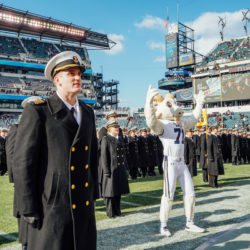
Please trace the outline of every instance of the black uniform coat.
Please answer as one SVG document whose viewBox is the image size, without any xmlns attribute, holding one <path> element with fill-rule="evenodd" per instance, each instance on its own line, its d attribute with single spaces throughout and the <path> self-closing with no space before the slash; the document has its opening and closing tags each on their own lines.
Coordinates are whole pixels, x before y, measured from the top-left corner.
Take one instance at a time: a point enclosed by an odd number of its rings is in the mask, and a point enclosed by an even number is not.
<svg viewBox="0 0 250 250">
<path fill-rule="evenodd" d="M 9 178 L 10 183 L 14 183 L 13 172 L 13 166 L 14 150 L 16 134 L 17 134 L 18 124 L 13 124 L 9 131 L 8 136 L 6 140 L 6 145 L 5 150 L 6 148 L 6 154 L 7 166 Z M 13 213 L 15 217 L 19 217 L 19 214 L 17 206 L 17 201 L 16 192 L 14 191 Z"/>
<path fill-rule="evenodd" d="M 1 135 L 0 137 L 0 175 L 4 175 L 6 173 L 7 169 L 6 154 L 5 147 L 6 139 L 4 139 Z"/>
<path fill-rule="evenodd" d="M 192 138 L 185 137 L 184 142 L 184 157 L 185 163 L 187 166 L 190 172 L 191 176 L 197 176 L 197 164 L 196 159 L 195 146 L 194 142 Z"/>
<path fill-rule="evenodd" d="M 123 194 L 129 193 L 129 189 L 128 180 L 126 169 L 127 167 L 125 146 L 123 141 L 120 137 L 117 139 L 111 135 L 107 135 L 102 138 L 101 149 L 101 173 L 102 177 L 101 182 L 101 196 L 106 198 L 109 197 L 114 197 Z"/>
<path fill-rule="evenodd" d="M 208 173 L 211 175 L 217 176 L 218 175 L 223 175 L 224 173 L 223 161 L 222 154 L 222 145 L 219 138 L 216 135 L 212 134 L 208 136 L 207 148 L 208 152 Z"/>
<path fill-rule="evenodd" d="M 98 196 L 97 165 L 97 142 L 93 110 L 80 101 L 79 102 L 82 117 L 80 126 L 79 127 L 72 114 L 59 97 L 54 95 L 41 104 L 28 104 L 25 108 L 18 129 L 15 146 L 13 170 L 16 189 L 18 196 L 18 207 L 22 215 L 39 214 L 42 220 L 42 225 L 40 229 L 34 228 L 29 225 L 28 232 L 28 250 L 71 250 L 96 249 L 96 230 L 94 210 L 94 204 L 95 200 Z"/>
<path fill-rule="evenodd" d="M 238 135 L 232 134 L 231 137 L 231 142 L 232 156 L 240 156 L 240 137 Z"/>
<path fill-rule="evenodd" d="M 200 144 L 200 136 L 198 134 L 194 134 L 196 135 L 193 135 L 193 139 L 195 146 L 195 152 L 198 157 L 200 154 L 200 149 L 201 151 Z"/>
<path fill-rule="evenodd" d="M 200 146 L 201 150 L 200 151 L 200 162 L 199 167 L 203 169 L 207 169 L 207 156 L 206 158 L 207 152 L 207 147 L 206 134 L 202 134 L 200 137 L 200 143 L 201 141 Z"/>
<path fill-rule="evenodd" d="M 13 124 L 9 131 L 6 141 L 5 147 L 6 155 L 7 166 L 9 178 L 10 183 L 12 183 L 14 182 L 13 175 L 13 158 L 15 142 L 16 134 L 17 134 L 18 124 Z"/>
<path fill-rule="evenodd" d="M 149 156 L 149 148 L 147 138 L 143 136 L 139 136 L 138 139 L 139 158 L 140 162 L 140 168 L 144 170 L 149 169 L 147 168 L 151 166 L 151 160 Z"/>
</svg>

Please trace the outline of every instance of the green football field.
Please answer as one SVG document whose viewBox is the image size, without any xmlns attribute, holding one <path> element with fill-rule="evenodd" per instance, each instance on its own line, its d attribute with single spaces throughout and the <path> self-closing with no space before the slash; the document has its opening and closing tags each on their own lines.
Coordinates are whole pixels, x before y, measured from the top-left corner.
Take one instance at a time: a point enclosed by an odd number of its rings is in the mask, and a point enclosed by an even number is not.
<svg viewBox="0 0 250 250">
<path fill-rule="evenodd" d="M 135 180 L 129 180 L 130 188 L 130 194 L 123 196 L 121 205 L 122 211 L 126 216 L 144 208 L 149 208 L 155 205 L 159 205 L 163 186 L 162 176 L 157 174 L 157 176 L 153 177 L 139 178 Z M 0 177 L 0 248 L 2 248 L 16 244 L 17 244 L 17 224 L 16 219 L 12 216 L 13 212 L 12 204 L 13 200 L 13 184 L 9 183 L 7 175 Z M 225 171 L 225 175 L 219 177 L 219 187 L 227 187 L 234 186 L 241 183 L 241 182 L 250 180 L 250 165 L 233 166 L 230 164 L 224 164 Z M 211 190 L 215 190 L 208 186 L 208 184 L 202 181 L 202 174 L 200 169 L 198 169 L 198 176 L 194 177 L 193 178 L 196 194 L 201 196 Z M 103 201 L 100 198 L 96 203 L 96 218 L 98 222 L 107 218 Z M 175 197 L 175 203 L 182 203 L 182 192 L 178 184 L 177 187 Z"/>
</svg>

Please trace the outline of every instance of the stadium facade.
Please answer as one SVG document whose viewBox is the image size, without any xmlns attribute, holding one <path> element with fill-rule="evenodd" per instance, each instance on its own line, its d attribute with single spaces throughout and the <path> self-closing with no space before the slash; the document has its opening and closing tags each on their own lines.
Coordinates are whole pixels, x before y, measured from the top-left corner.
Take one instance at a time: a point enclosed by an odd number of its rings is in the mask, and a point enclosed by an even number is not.
<svg viewBox="0 0 250 250">
<path fill-rule="evenodd" d="M 239 37 L 219 42 L 207 55 L 202 55 L 196 52 L 194 46 L 194 33 L 195 31 L 179 22 L 180 23 L 169 24 L 168 33 L 165 40 L 166 52 L 166 70 L 164 78 L 158 81 L 158 85 L 159 89 L 166 90 L 174 94 L 178 103 L 187 111 L 185 115 L 189 115 L 194 105 L 193 100 L 195 95 L 200 91 L 205 91 L 206 96 L 206 102 L 205 107 L 210 117 L 207 121 L 212 125 L 228 126 L 228 128 L 241 127 L 248 127 L 250 120 L 250 36 Z M 233 120 L 230 114 L 227 118 L 226 113 L 234 113 Z M 218 116 L 221 116 L 220 123 L 217 122 Z M 216 116 L 216 120 L 211 118 Z M 240 118 L 243 117 L 244 121 Z"/>
<path fill-rule="evenodd" d="M 11 115 L 12 118 L 19 114 L 22 110 L 21 104 L 22 100 L 32 95 L 38 95 L 44 98 L 54 94 L 55 90 L 53 83 L 47 80 L 44 76 L 44 70 L 48 60 L 58 53 L 71 50 L 77 52 L 81 57 L 85 65 L 86 69 L 82 77 L 82 90 L 79 95 L 79 99 L 98 108 L 102 108 L 117 107 L 118 101 L 118 91 L 117 86 L 119 82 L 115 81 L 105 82 L 102 78 L 102 74 L 93 74 L 91 66 L 91 61 L 86 46 L 96 47 L 100 49 L 109 49 L 116 44 L 109 39 L 106 34 L 97 33 L 89 29 L 31 13 L 27 11 L 23 11 L 1 5 L 0 8 L 0 114 L 2 118 Z M 98 88 L 100 82 L 102 87 L 100 92 Z M 9 125 L 5 123 L 1 126 Z"/>
</svg>

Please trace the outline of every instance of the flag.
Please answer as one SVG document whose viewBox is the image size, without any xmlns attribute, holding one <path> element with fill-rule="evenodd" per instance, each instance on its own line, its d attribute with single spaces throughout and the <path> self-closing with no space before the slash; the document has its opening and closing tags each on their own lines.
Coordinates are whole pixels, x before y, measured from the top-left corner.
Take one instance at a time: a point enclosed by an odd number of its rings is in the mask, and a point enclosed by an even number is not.
<svg viewBox="0 0 250 250">
<path fill-rule="evenodd" d="M 168 16 L 164 24 L 164 25 L 166 29 L 168 24 L 169 18 Z"/>
<path fill-rule="evenodd" d="M 202 126 L 207 126 L 207 110 L 204 110 L 203 112 L 202 119 L 199 119 L 201 120 L 197 123 L 196 127 L 197 125 L 197 128 L 200 128 Z"/>
</svg>

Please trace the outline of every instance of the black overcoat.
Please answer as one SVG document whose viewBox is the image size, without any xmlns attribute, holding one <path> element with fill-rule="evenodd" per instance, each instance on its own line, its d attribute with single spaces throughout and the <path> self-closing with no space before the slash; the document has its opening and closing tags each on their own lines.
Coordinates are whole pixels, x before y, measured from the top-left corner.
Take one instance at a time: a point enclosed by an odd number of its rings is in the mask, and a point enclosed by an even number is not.
<svg viewBox="0 0 250 250">
<path fill-rule="evenodd" d="M 240 137 L 238 135 L 232 134 L 231 137 L 231 148 L 232 156 L 240 156 Z"/>
<path fill-rule="evenodd" d="M 129 193 L 129 189 L 127 172 L 126 170 L 127 166 L 126 157 L 126 152 L 124 142 L 120 138 L 118 139 L 110 135 L 102 137 L 101 150 L 101 172 L 102 177 L 101 180 L 101 196 L 106 198 L 109 197 L 114 197 L 123 194 Z"/>
<path fill-rule="evenodd" d="M 199 167 L 203 169 L 207 169 L 207 143 L 206 134 L 202 134 L 200 137 L 200 149 L 201 147 L 200 154 L 200 160 Z"/>
<path fill-rule="evenodd" d="M 147 168 L 151 166 L 151 159 L 149 155 L 149 148 L 147 138 L 143 136 L 139 136 L 138 139 L 139 158 L 140 162 L 140 168 L 143 169 L 149 169 Z"/>
<path fill-rule="evenodd" d="M 0 175 L 4 175 L 6 173 L 7 169 L 6 154 L 5 147 L 6 139 L 1 136 L 0 137 Z"/>
<path fill-rule="evenodd" d="M 195 146 L 195 154 L 199 156 L 200 154 L 200 149 L 201 151 L 200 145 L 201 141 L 200 143 L 200 136 L 198 134 L 194 134 L 196 135 L 193 135 L 193 139 Z"/>
<path fill-rule="evenodd" d="M 6 154 L 7 166 L 9 178 L 10 183 L 14 183 L 13 172 L 13 166 L 14 152 L 15 140 L 17 132 L 18 126 L 18 124 L 13 124 L 10 129 L 6 140 L 6 148 L 5 146 Z M 19 214 L 17 206 L 17 201 L 16 192 L 14 188 L 14 193 L 13 210 L 13 214 L 15 217 L 19 217 Z"/>
<path fill-rule="evenodd" d="M 10 183 L 14 183 L 13 174 L 13 158 L 15 142 L 16 134 L 17 134 L 18 124 L 13 124 L 10 129 L 7 137 L 6 140 L 5 148 L 6 154 L 7 167 L 8 171 L 9 179 Z"/>
<path fill-rule="evenodd" d="M 207 146 L 208 156 L 208 174 L 217 176 L 218 175 L 223 175 L 224 173 L 223 161 L 222 154 L 222 146 L 220 140 L 216 135 L 212 134 L 208 136 Z"/>
<path fill-rule="evenodd" d="M 187 166 L 190 172 L 191 176 L 197 176 L 197 164 L 196 160 L 195 145 L 193 139 L 186 137 L 185 136 L 184 143 L 184 157 L 185 163 Z"/>
<path fill-rule="evenodd" d="M 71 250 L 96 249 L 96 230 L 94 210 L 94 204 L 95 200 L 98 196 L 97 165 L 97 142 L 93 110 L 79 100 L 81 116 L 82 117 L 80 127 L 69 110 L 58 96 L 54 95 L 41 104 L 28 104 L 25 108 L 18 129 L 15 145 L 13 171 L 18 199 L 18 207 L 22 215 L 39 214 L 42 220 L 42 225 L 40 229 L 33 228 L 30 224 L 28 230 L 28 250 Z"/>
</svg>

